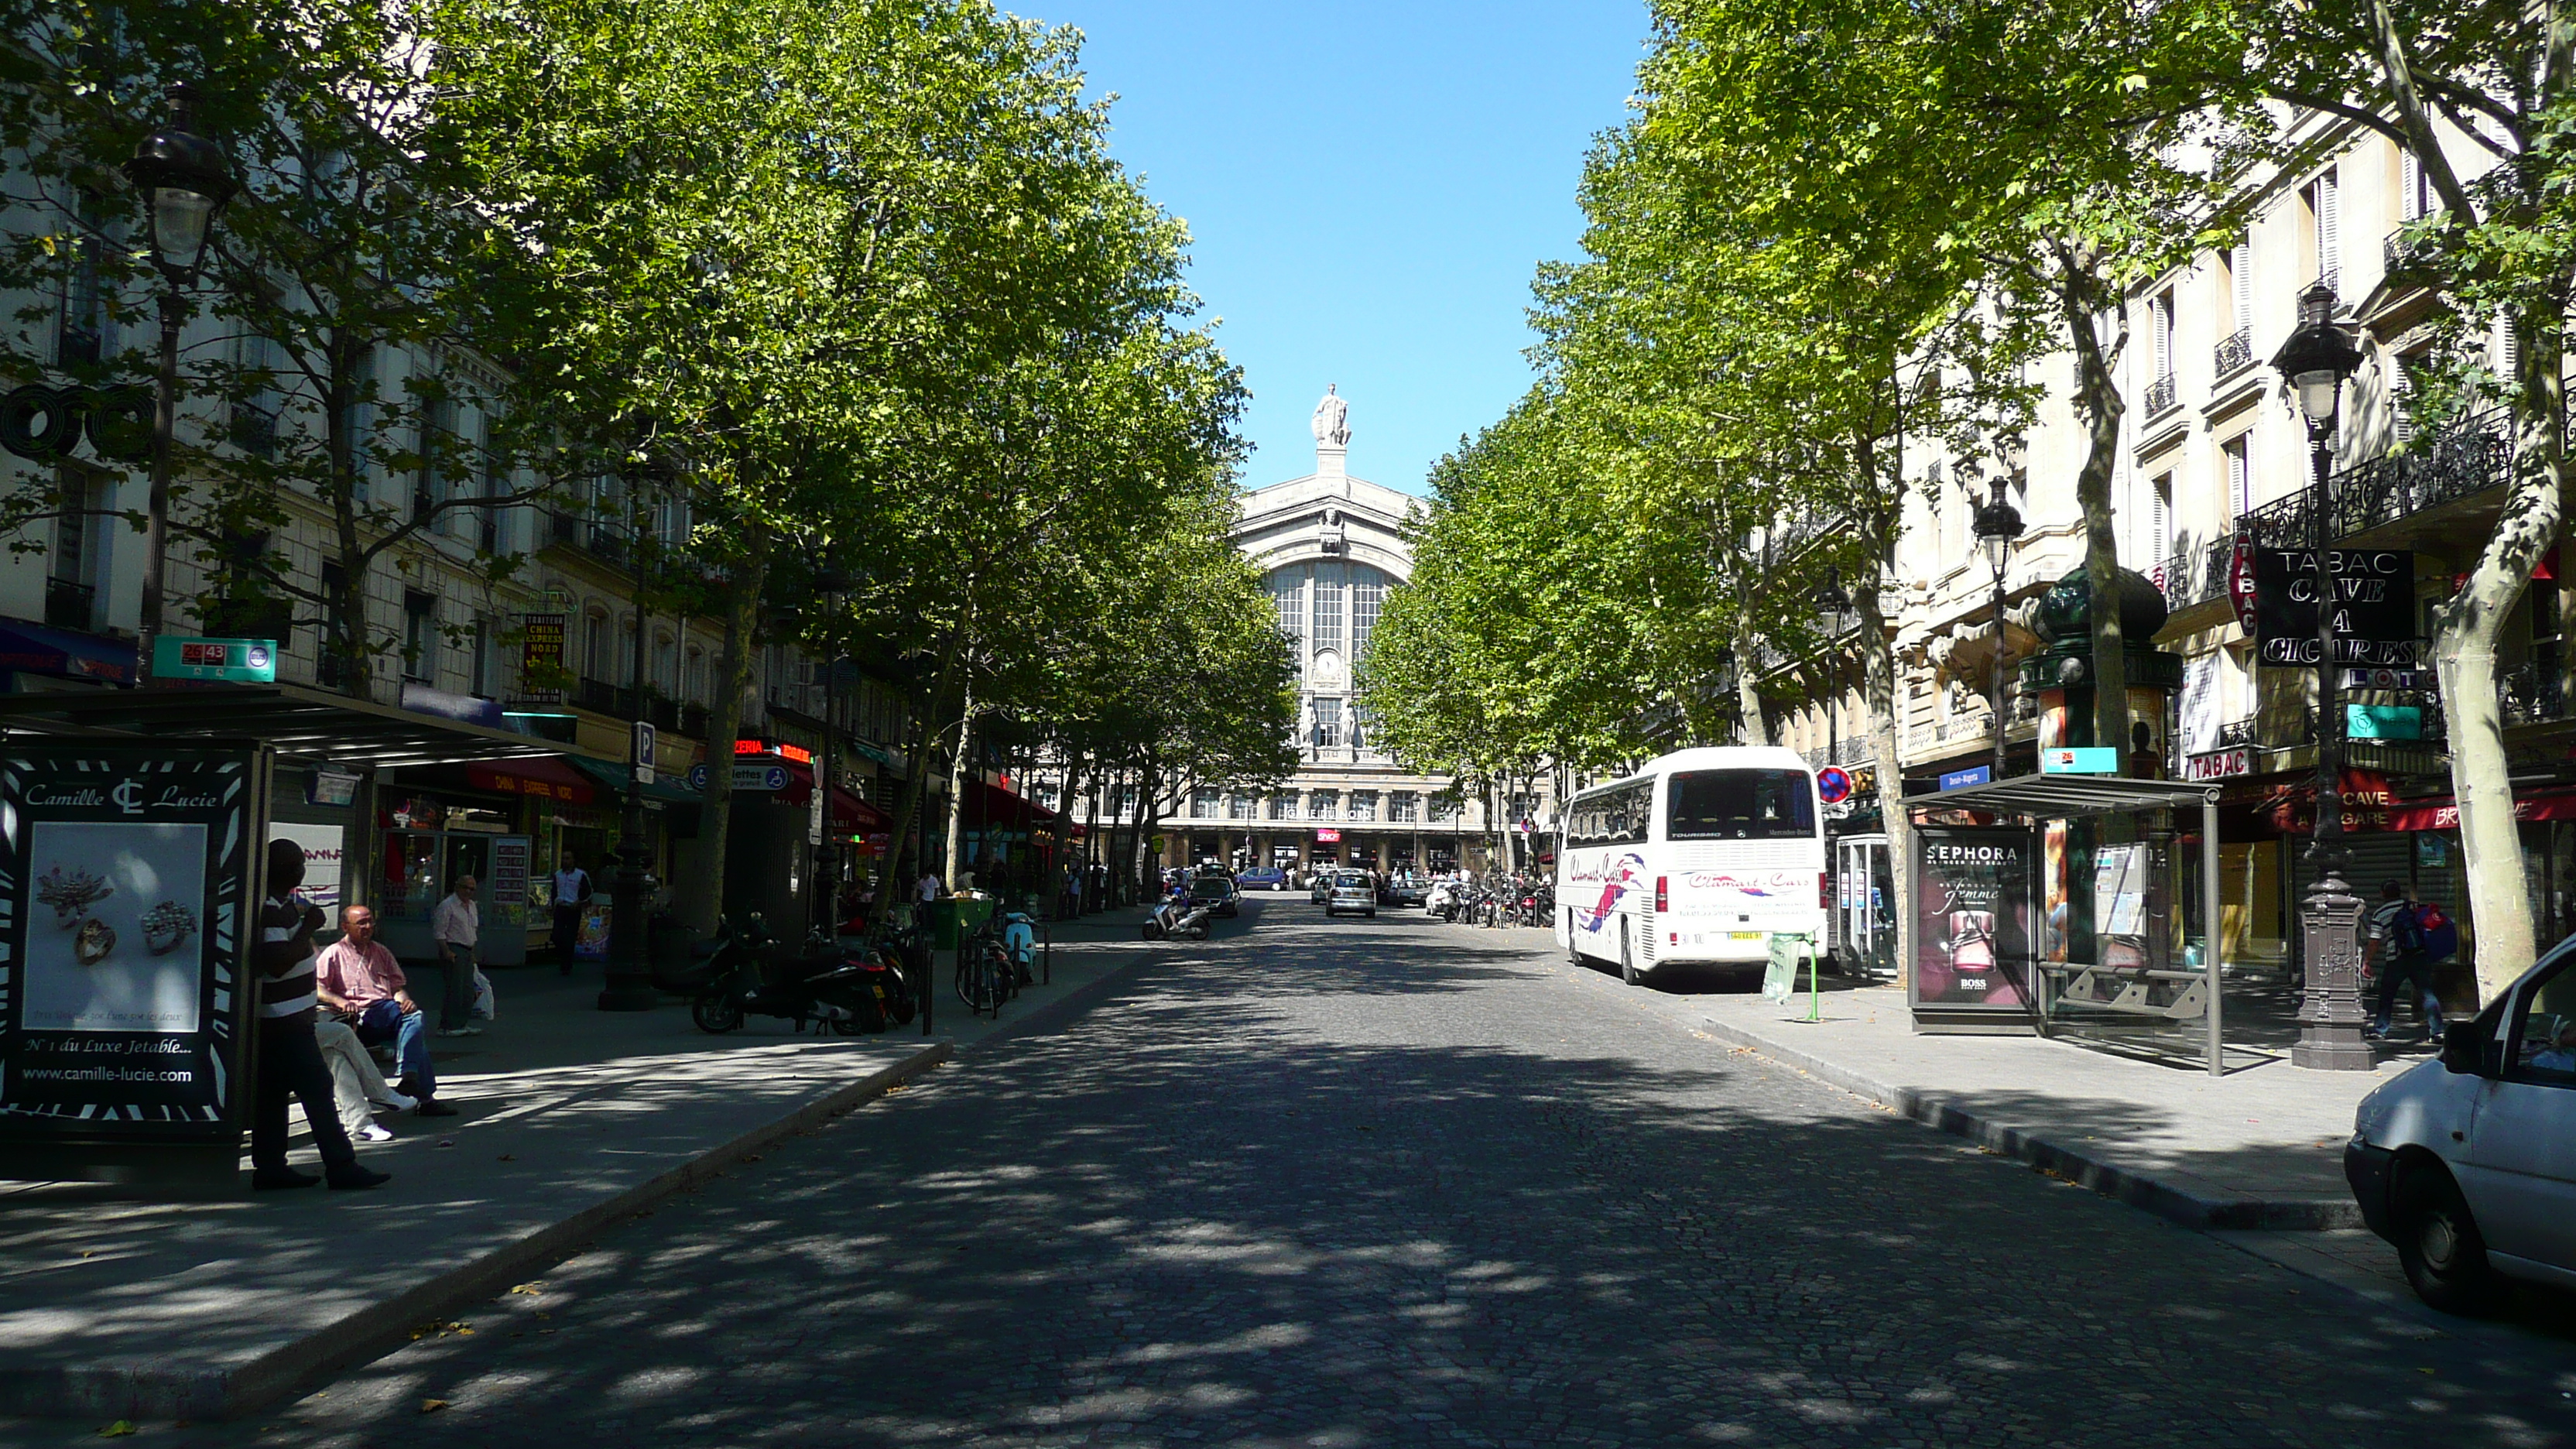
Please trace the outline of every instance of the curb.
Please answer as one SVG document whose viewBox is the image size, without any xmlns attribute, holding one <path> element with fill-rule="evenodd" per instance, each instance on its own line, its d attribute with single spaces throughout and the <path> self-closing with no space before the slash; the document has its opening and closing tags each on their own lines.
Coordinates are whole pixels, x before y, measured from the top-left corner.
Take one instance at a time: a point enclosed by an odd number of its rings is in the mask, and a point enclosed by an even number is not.
<svg viewBox="0 0 2576 1449">
<path fill-rule="evenodd" d="M 0 1413 L 44 1417 L 100 1416 L 142 1419 L 224 1419 L 244 1417 L 325 1376 L 381 1356 L 409 1341 L 411 1328 L 460 1304 L 485 1299 L 531 1271 L 562 1259 L 615 1222 L 707 1181 L 745 1156 L 869 1101 L 952 1058 L 955 1044 L 939 1038 L 903 1060 L 818 1098 L 613 1196 L 231 1369 L 178 1369 L 102 1364 L 0 1372 Z"/>
<path fill-rule="evenodd" d="M 2350 1199 L 2205 1197 L 2020 1129 L 2001 1125 L 1937 1094 L 1892 1085 L 1705 1015 L 1700 1022 L 1711 1036 L 1874 1102 L 1915 1121 L 1962 1138 L 2073 1183 L 2189 1228 L 2321 1231 L 2364 1226 L 2357 1204 Z"/>
</svg>

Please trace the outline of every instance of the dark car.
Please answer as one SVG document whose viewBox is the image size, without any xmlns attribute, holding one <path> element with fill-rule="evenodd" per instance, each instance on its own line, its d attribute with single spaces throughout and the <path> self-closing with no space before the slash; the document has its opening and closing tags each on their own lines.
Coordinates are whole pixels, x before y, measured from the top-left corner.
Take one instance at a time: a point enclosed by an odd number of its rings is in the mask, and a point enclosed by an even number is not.
<svg viewBox="0 0 2576 1449">
<path fill-rule="evenodd" d="M 1275 867 L 1259 867 L 1243 871 L 1234 878 L 1239 891 L 1265 890 L 1276 892 L 1285 892 L 1291 888 L 1285 871 Z"/>
<path fill-rule="evenodd" d="M 1381 903 L 1391 907 L 1421 907 L 1427 898 L 1428 882 L 1420 878 L 1408 876 L 1392 880 L 1381 893 Z"/>
<path fill-rule="evenodd" d="M 1190 896 L 1194 901 L 1213 902 L 1213 914 L 1223 917 L 1236 917 L 1239 913 L 1239 897 L 1233 878 L 1223 874 L 1202 874 L 1192 879 L 1189 889 Z"/>
</svg>

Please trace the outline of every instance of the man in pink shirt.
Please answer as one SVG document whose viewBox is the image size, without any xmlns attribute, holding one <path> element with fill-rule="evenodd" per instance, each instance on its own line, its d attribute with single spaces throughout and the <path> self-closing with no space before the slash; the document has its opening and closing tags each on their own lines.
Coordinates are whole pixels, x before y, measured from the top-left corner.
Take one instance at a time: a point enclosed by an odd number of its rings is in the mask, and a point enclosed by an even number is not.
<svg viewBox="0 0 2576 1449">
<path fill-rule="evenodd" d="M 376 919 L 371 907 L 351 904 L 342 911 L 343 938 L 322 952 L 317 963 L 317 994 L 323 1006 L 345 1015 L 363 1043 L 395 1042 L 400 1079 L 395 1091 L 418 1100 L 414 1111 L 421 1116 L 455 1115 L 455 1107 L 434 1100 L 435 1076 L 427 1046 L 427 1019 L 408 995 L 406 977 L 393 954 L 375 939 Z"/>
</svg>

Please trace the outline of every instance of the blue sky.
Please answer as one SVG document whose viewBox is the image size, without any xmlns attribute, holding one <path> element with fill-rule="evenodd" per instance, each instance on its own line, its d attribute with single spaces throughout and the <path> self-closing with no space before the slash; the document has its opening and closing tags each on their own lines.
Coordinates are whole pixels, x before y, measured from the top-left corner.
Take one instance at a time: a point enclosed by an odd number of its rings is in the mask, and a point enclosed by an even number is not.
<svg viewBox="0 0 2576 1449">
<path fill-rule="evenodd" d="M 1311 409 L 1330 382 L 1351 402 L 1351 472 L 1401 490 L 1420 493 L 1428 466 L 1460 437 L 1497 417 L 1528 385 L 1526 308 L 1535 264 L 1577 253 L 1582 222 L 1574 193 L 1591 136 L 1621 122 L 1647 25 L 1645 5 L 1621 0 L 1345 3 L 1341 0 L 1005 0 L 1006 9 L 1085 31 L 1084 63 L 1095 92 L 1115 92 L 1113 151 L 1194 234 L 1192 280 L 1254 395 L 1244 429 L 1255 446 L 1245 482 L 1255 487 L 1312 470 Z"/>
</svg>

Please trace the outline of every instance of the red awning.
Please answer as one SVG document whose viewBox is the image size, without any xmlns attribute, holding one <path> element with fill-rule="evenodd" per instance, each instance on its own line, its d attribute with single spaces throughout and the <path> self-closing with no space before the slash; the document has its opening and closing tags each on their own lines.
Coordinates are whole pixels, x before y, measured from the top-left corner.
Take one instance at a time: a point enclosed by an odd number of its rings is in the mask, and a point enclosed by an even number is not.
<svg viewBox="0 0 2576 1449">
<path fill-rule="evenodd" d="M 2455 829 L 2460 824 L 2456 800 L 2444 798 L 2410 802 L 2390 812 L 2394 823 L 2387 828 L 2405 831 L 2429 831 Z M 2514 814 L 2518 821 L 2540 821 L 2576 818 L 2576 790 L 2555 790 L 2516 796 Z"/>
<path fill-rule="evenodd" d="M 588 778 L 557 757 L 541 756 L 502 762 L 470 763 L 463 767 L 470 787 L 584 805 L 592 804 L 596 797 L 595 787 Z"/>
<path fill-rule="evenodd" d="M 2222 841 L 2310 834 L 2315 826 L 2315 789 L 2312 775 L 2281 783 L 2258 799 L 2237 803 L 2221 803 L 2220 833 Z M 2403 807 L 2395 801 L 2384 774 L 2346 766 L 2340 771 L 2340 798 L 2343 827 L 2346 832 L 2381 831 L 2413 828 L 2392 823 Z"/>
<path fill-rule="evenodd" d="M 831 827 L 835 832 L 876 833 L 891 830 L 891 818 L 849 790 L 835 786 L 831 805 Z M 778 802 L 793 806 L 810 804 L 814 778 L 811 767 L 791 763 L 784 766 L 790 777 L 790 785 L 777 795 Z"/>
<path fill-rule="evenodd" d="M 973 781 L 966 797 L 963 814 L 967 828 L 978 831 L 995 830 L 1021 831 L 1057 827 L 1060 819 L 1055 812 L 1047 810 L 1008 790 L 982 781 Z"/>
</svg>

